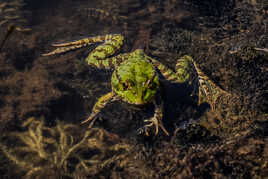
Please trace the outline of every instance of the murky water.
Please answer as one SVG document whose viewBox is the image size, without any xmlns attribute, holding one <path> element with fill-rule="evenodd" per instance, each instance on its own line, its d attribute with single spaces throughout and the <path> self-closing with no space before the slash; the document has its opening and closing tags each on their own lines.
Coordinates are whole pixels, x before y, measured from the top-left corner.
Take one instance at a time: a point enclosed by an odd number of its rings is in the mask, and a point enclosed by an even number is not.
<svg viewBox="0 0 268 179">
<path fill-rule="evenodd" d="M 90 1 L 82 0 L 77 1 L 65 0 L 52 1 L 12 0 L 1 0 L 0 5 L 0 119 L 1 124 L 0 155 L 0 177 L 5 178 L 67 178 L 179 178 L 184 177 L 195 178 L 264 178 L 268 176 L 267 108 L 268 50 L 267 26 L 268 22 L 268 3 L 264 0 L 253 1 L 247 0 L 198 1 L 194 0 L 94 0 Z M 164 115 L 163 122 L 170 135 L 166 136 L 162 131 L 156 136 L 148 136 L 138 135 L 137 130 L 144 125 L 143 121 L 154 115 L 154 105 L 138 107 L 117 101 L 106 106 L 92 129 L 88 129 L 86 124 L 81 124 L 88 116 L 99 97 L 111 91 L 110 79 L 113 70 L 102 70 L 88 66 L 84 60 L 91 51 L 100 44 L 92 45 L 62 54 L 45 57 L 41 55 L 55 49 L 51 44 L 59 42 L 68 42 L 82 38 L 107 34 L 122 34 L 125 38 L 123 46 L 117 54 L 131 52 L 138 48 L 143 48 L 147 55 L 174 70 L 178 59 L 184 55 L 191 55 L 200 69 L 208 78 L 204 78 L 208 84 L 215 83 L 216 88 L 212 84 L 206 103 L 198 104 L 198 97 L 201 93 L 196 92 L 193 86 L 170 84 L 167 80 L 163 82 Z M 226 92 L 219 95 L 212 91 L 219 88 Z"/>
</svg>

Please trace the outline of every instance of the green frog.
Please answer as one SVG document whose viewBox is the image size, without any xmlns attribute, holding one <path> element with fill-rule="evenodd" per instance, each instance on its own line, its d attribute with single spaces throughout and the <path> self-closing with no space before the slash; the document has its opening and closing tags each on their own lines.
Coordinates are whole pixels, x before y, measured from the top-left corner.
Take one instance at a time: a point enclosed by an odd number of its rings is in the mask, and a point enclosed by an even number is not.
<svg viewBox="0 0 268 179">
<path fill-rule="evenodd" d="M 51 45 L 58 48 L 42 56 L 48 56 L 65 52 L 86 46 L 96 43 L 102 43 L 91 52 L 85 60 L 88 64 L 88 65 L 104 69 L 113 69 L 111 80 L 112 91 L 100 97 L 94 106 L 90 115 L 83 123 L 90 122 L 89 127 L 92 127 L 94 123 L 101 111 L 108 103 L 116 100 L 120 100 L 130 104 L 141 106 L 150 103 L 154 104 L 155 110 L 153 117 L 145 120 L 145 126 L 138 129 L 138 132 L 147 135 L 152 127 L 156 136 L 159 131 L 159 127 L 168 137 L 169 133 L 164 126 L 162 121 L 163 113 L 163 102 L 160 91 L 161 87 L 160 78 L 160 73 L 164 79 L 174 83 L 192 83 L 196 72 L 198 81 L 199 91 L 200 99 L 199 103 L 212 98 L 207 98 L 207 96 L 220 94 L 223 91 L 218 87 L 201 72 L 194 61 L 190 56 L 186 55 L 178 60 L 176 66 L 176 73 L 158 61 L 146 55 L 142 49 L 137 49 L 129 53 L 124 53 L 113 56 L 116 52 L 118 52 L 124 41 L 124 37 L 119 34 L 110 34 L 101 36 L 84 38 L 79 40 L 70 42 L 53 44 Z"/>
</svg>

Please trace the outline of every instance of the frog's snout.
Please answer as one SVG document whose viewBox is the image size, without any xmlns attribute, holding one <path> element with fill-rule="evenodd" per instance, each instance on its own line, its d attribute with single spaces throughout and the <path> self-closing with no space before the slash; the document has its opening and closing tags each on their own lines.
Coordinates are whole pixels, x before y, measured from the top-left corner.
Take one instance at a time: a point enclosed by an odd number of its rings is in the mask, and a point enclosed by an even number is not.
<svg viewBox="0 0 268 179">
<path fill-rule="evenodd" d="M 135 105 L 144 105 L 145 103 L 142 98 L 137 98 L 135 102 Z"/>
<path fill-rule="evenodd" d="M 137 105 L 143 105 L 148 103 L 148 100 L 145 100 L 145 95 L 144 97 L 145 92 L 142 90 L 141 90 L 137 93 L 135 103 Z"/>
</svg>

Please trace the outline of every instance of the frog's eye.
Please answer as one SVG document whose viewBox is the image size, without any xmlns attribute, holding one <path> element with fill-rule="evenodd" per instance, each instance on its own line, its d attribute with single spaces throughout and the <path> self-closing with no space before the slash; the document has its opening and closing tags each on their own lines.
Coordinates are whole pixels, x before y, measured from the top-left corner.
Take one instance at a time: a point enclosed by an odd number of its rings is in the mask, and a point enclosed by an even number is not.
<svg viewBox="0 0 268 179">
<path fill-rule="evenodd" d="M 127 83 L 123 83 L 122 86 L 123 86 L 123 90 L 127 90 L 128 88 Z"/>
<path fill-rule="evenodd" d="M 153 89 L 157 86 L 156 85 L 152 80 L 148 85 L 148 88 Z"/>
<path fill-rule="evenodd" d="M 151 79 L 147 80 L 145 87 L 146 85 L 146 87 L 151 89 L 155 88 L 156 83 L 155 85 L 154 80 L 154 79 L 156 75 L 156 73 L 154 73 L 153 77 Z"/>
<path fill-rule="evenodd" d="M 134 85 L 133 86 L 133 82 L 129 81 L 127 81 L 122 84 L 123 86 L 123 90 L 127 90 L 131 89 Z"/>
</svg>

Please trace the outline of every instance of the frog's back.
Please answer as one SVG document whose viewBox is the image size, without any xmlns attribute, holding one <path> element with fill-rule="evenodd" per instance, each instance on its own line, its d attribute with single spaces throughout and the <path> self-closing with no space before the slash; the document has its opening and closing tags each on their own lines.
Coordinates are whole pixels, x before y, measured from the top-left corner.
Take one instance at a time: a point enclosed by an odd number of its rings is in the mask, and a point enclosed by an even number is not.
<svg viewBox="0 0 268 179">
<path fill-rule="evenodd" d="M 127 59 L 122 62 L 114 71 L 112 75 L 111 83 L 113 92 L 118 96 L 124 101 L 128 103 L 137 105 L 146 104 L 150 102 L 154 99 L 155 95 L 159 89 L 159 81 L 157 73 L 153 65 L 145 54 L 142 50 L 136 50 L 129 54 Z"/>
<path fill-rule="evenodd" d="M 124 61 L 118 66 L 117 70 L 119 74 L 128 72 L 132 74 L 133 76 L 133 72 L 135 74 L 150 74 L 149 76 L 154 73 L 155 73 L 155 68 L 146 55 L 143 50 L 139 49 L 136 50 L 130 53 L 128 59 Z"/>
</svg>

